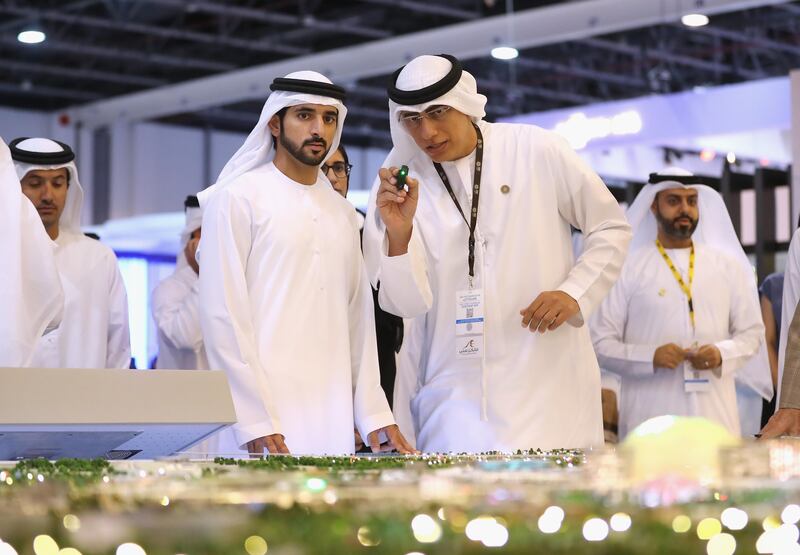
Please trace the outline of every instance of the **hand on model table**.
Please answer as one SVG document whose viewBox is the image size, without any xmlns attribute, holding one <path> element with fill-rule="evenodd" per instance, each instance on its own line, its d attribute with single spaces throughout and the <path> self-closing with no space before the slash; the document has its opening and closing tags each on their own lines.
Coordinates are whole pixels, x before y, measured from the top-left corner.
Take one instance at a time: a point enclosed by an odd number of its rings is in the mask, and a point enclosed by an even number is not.
<svg viewBox="0 0 800 555">
<path fill-rule="evenodd" d="M 781 408 L 770 418 L 768 422 L 761 431 L 760 439 L 768 439 L 783 436 L 800 436 L 800 409 L 792 408 Z"/>
<path fill-rule="evenodd" d="M 257 456 L 262 456 L 266 450 L 270 454 L 289 454 L 290 452 L 285 443 L 285 437 L 281 434 L 273 434 L 267 436 L 261 437 L 253 440 L 247 443 L 247 449 L 250 455 Z"/>
<path fill-rule="evenodd" d="M 407 441 L 401 433 L 397 425 L 390 425 L 373 431 L 368 436 L 368 442 L 373 452 L 382 452 L 395 450 L 402 454 L 416 454 L 418 453 Z M 250 455 L 255 456 L 262 456 L 266 450 L 270 454 L 291 454 L 285 442 L 285 437 L 281 434 L 274 434 L 255 439 L 247 443 L 247 449 Z M 387 438 L 387 442 L 381 446 L 379 436 L 382 431 Z M 361 439 L 360 434 L 356 431 L 356 442 Z"/>
<path fill-rule="evenodd" d="M 520 311 L 522 318 L 522 326 L 529 328 L 532 333 L 538 331 L 542 333 L 555 330 L 580 311 L 577 301 L 567 294 L 561 291 L 549 291 L 541 293 L 527 308 Z"/>
<path fill-rule="evenodd" d="M 404 437 L 396 424 L 393 424 L 373 431 L 368 434 L 368 442 L 373 453 L 384 452 L 395 450 L 401 454 L 419 454 L 419 452 L 410 445 Z M 387 437 L 387 441 L 383 446 L 380 442 L 379 435 L 382 431 Z"/>
</svg>

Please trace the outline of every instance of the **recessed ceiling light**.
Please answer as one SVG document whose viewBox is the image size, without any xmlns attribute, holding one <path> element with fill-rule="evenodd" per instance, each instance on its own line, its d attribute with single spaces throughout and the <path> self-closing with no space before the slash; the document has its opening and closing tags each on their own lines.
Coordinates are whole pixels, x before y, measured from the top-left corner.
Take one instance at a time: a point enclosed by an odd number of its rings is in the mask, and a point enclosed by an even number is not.
<svg viewBox="0 0 800 555">
<path fill-rule="evenodd" d="M 509 60 L 517 58 L 519 54 L 517 49 L 512 47 L 504 46 L 500 46 L 492 49 L 491 54 L 493 58 L 501 60 Z"/>
<path fill-rule="evenodd" d="M 46 36 L 44 32 L 37 30 L 24 30 L 18 34 L 17 38 L 19 42 L 27 44 L 36 44 L 44 42 L 46 40 Z"/>
<path fill-rule="evenodd" d="M 681 21 L 685 26 L 692 27 L 699 27 L 707 25 L 709 23 L 709 19 L 706 15 L 698 13 L 690 13 L 682 16 Z"/>
</svg>

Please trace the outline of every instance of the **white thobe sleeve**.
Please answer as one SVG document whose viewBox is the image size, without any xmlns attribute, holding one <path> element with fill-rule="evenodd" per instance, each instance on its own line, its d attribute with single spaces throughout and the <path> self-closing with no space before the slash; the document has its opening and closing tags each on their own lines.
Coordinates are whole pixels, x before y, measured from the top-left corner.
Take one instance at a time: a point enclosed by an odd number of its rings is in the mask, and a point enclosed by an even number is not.
<svg viewBox="0 0 800 555">
<path fill-rule="evenodd" d="M 433 306 L 433 296 L 428 277 L 425 246 L 418 233 L 413 229 L 406 255 L 388 257 L 388 237 L 385 237 L 380 260 L 380 275 L 379 304 L 387 312 L 406 318 L 413 318 L 424 314 Z"/>
<path fill-rule="evenodd" d="M 281 426 L 272 398 L 265 371 L 259 358 L 253 317 L 250 307 L 246 269 L 252 244 L 250 212 L 245 202 L 224 190 L 213 195 L 204 211 L 203 222 L 203 234 L 200 245 L 200 319 L 204 342 L 210 368 L 224 370 L 227 374 L 238 422 L 232 427 L 240 447 L 252 440 L 281 432 Z"/>
<path fill-rule="evenodd" d="M 631 229 L 619 204 L 597 174 L 574 151 L 561 137 L 553 137 L 553 175 L 557 178 L 556 189 L 559 214 L 573 226 L 582 231 L 584 238 L 583 252 L 565 280 L 558 288 L 576 300 L 581 311 L 569 321 L 570 325 L 580 327 L 606 295 L 620 273 L 631 237 Z"/>
<path fill-rule="evenodd" d="M 396 356 L 396 373 L 394 385 L 393 412 L 397 423 L 406 440 L 413 445 L 416 445 L 416 433 L 411 405 L 420 388 L 421 378 L 421 346 L 424 336 L 426 323 L 423 317 L 416 319 L 404 319 L 404 325 L 403 344 L 400 351 Z"/>
<path fill-rule="evenodd" d="M 620 278 L 592 317 L 589 327 L 600 367 L 623 377 L 642 377 L 654 374 L 653 358 L 659 344 L 631 344 L 625 342 L 625 331 L 629 316 L 646 318 L 648 315 L 629 315 L 628 304 L 629 289 L 627 273 L 623 272 Z"/>
<path fill-rule="evenodd" d="M 109 314 L 106 359 L 106 368 L 130 369 L 131 357 L 131 349 L 127 295 L 124 283 L 116 257 L 112 254 L 109 262 L 111 278 L 109 292 Z"/>
<path fill-rule="evenodd" d="M 379 289 L 378 303 L 386 312 L 406 318 L 412 318 L 426 313 L 433 306 L 433 297 L 428 275 L 426 249 L 415 224 L 406 255 L 388 257 L 388 239 L 385 226 L 377 210 L 376 197 L 379 181 L 372 188 L 368 204 L 368 210 L 364 225 L 363 250 L 369 278 L 373 287 Z"/>
<path fill-rule="evenodd" d="M 765 340 L 765 330 L 759 304 L 754 290 L 752 276 L 747 275 L 746 270 L 736 265 L 730 265 L 728 277 L 733 292 L 731 300 L 731 307 L 729 320 L 730 338 L 714 343 L 721 353 L 722 359 L 721 375 L 726 375 L 734 373 L 756 354 Z"/>
<path fill-rule="evenodd" d="M 154 291 L 152 299 L 153 311 L 153 316 L 157 326 L 172 346 L 178 349 L 190 349 L 196 351 L 202 347 L 202 332 L 200 324 L 199 307 L 199 280 L 194 279 L 190 287 L 174 279 L 168 279 L 161 282 Z M 185 267 L 180 272 L 195 273 L 191 267 Z"/>
<path fill-rule="evenodd" d="M 358 233 L 354 227 L 352 248 L 358 264 L 351 278 L 351 294 L 348 307 L 348 312 L 354 415 L 355 423 L 365 443 L 370 432 L 396 423 L 393 416 L 380 383 L 380 377 L 374 316 L 374 303 L 369 280 L 363 260 L 360 254 L 361 250 Z"/>
</svg>

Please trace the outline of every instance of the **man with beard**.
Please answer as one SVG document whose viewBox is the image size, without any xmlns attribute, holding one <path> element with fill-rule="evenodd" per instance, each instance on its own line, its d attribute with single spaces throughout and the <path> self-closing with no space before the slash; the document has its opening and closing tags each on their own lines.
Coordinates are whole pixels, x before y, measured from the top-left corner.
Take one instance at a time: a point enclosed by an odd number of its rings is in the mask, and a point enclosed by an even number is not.
<svg viewBox="0 0 800 555">
<path fill-rule="evenodd" d="M 258 124 L 222 171 L 216 184 L 198 195 L 203 214 L 200 254 L 200 320 L 210 367 L 227 371 L 237 417 L 235 431 L 239 445 L 246 445 L 250 453 L 344 454 L 354 452 L 354 423 L 375 452 L 381 448 L 379 437 L 401 452 L 412 452 L 397 428 L 380 385 L 371 292 L 361 256 L 357 221 L 351 205 L 332 189 L 319 167 L 337 149 L 345 116 L 344 91 L 317 72 L 301 71 L 274 80 Z"/>
<path fill-rule="evenodd" d="M 395 72 L 388 87 L 390 126 L 393 146 L 373 186 L 364 233 L 364 253 L 372 284 L 380 287 L 379 299 L 383 309 L 414 322 L 406 328 L 403 349 L 409 358 L 399 364 L 397 383 L 407 389 L 408 403 L 395 396 L 395 415 L 404 411 L 416 429 L 417 446 L 423 451 L 485 452 L 534 448 L 589 447 L 603 442 L 600 397 L 600 373 L 585 322 L 619 275 L 631 233 L 620 207 L 603 182 L 558 135 L 532 125 L 485 122 L 486 97 L 478 92 L 476 80 L 453 55 L 420 55 Z M 570 226 L 584 231 L 585 250 L 576 262 L 572 252 Z M 398 180 L 403 165 L 408 169 L 404 188 Z"/>
<path fill-rule="evenodd" d="M 628 218 L 633 228 L 633 237 L 629 254 L 619 279 L 589 324 L 600 366 L 622 377 L 620 408 L 620 439 L 646 419 L 662 415 L 702 416 L 718 422 L 735 434 L 741 434 L 735 385 L 735 379 L 767 397 L 771 395 L 771 382 L 764 344 L 764 328 L 760 315 L 755 276 L 736 235 L 721 196 L 703 183 L 703 179 L 677 167 L 650 175 L 650 183 L 644 188 L 628 211 Z"/>
</svg>

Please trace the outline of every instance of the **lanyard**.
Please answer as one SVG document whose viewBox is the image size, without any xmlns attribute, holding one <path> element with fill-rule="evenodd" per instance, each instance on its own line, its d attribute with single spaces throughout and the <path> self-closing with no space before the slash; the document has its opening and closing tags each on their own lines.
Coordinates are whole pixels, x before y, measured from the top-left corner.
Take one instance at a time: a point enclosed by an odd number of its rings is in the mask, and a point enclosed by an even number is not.
<svg viewBox="0 0 800 555">
<path fill-rule="evenodd" d="M 468 255 L 469 275 L 470 279 L 474 277 L 475 243 L 475 231 L 477 223 L 479 196 L 482 167 L 483 147 L 483 140 L 481 132 L 477 125 L 473 124 L 477 134 L 476 159 L 475 157 L 473 192 L 470 221 L 468 220 L 453 190 L 448 177 L 440 164 L 435 162 L 434 165 L 445 187 L 458 210 L 469 229 L 468 247 L 469 251 Z"/>
<path fill-rule="evenodd" d="M 693 329 L 695 326 L 695 317 L 691 290 L 694 272 L 694 268 L 695 254 L 694 245 L 691 246 L 689 261 L 688 278 L 688 286 L 683 280 L 680 274 L 677 270 L 672 261 L 659 240 L 656 240 L 656 246 L 670 269 L 674 277 L 682 290 L 687 297 L 690 317 Z"/>
</svg>

